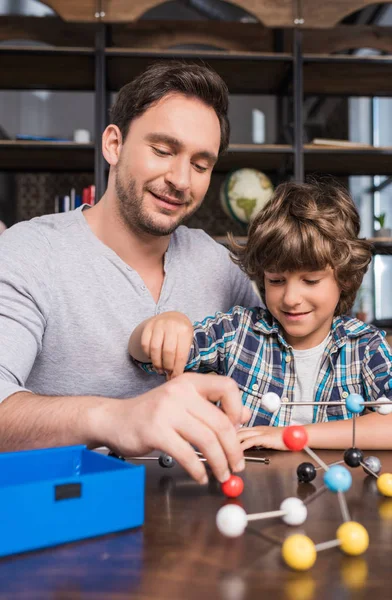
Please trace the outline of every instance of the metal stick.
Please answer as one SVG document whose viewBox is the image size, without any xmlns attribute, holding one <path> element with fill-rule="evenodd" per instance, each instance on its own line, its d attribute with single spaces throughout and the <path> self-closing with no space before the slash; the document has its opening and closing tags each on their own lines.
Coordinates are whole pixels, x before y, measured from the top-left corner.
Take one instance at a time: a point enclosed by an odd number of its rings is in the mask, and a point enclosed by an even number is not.
<svg viewBox="0 0 392 600">
<path fill-rule="evenodd" d="M 356 430 L 356 422 L 357 414 L 354 413 L 353 418 L 353 434 L 352 443 L 352 447 L 355 448 L 355 444 Z"/>
<path fill-rule="evenodd" d="M 365 472 L 367 472 L 369 473 L 378 479 L 379 477 L 379 475 L 375 473 L 372 469 L 368 467 L 365 463 L 361 462 L 360 461 L 360 465 L 364 468 Z"/>
<path fill-rule="evenodd" d="M 344 460 L 339 460 L 341 461 L 338 461 L 331 463 L 328 464 L 329 467 L 340 464 L 344 463 Z M 324 468 L 320 466 L 319 467 L 315 467 L 315 470 L 319 470 Z"/>
<path fill-rule="evenodd" d="M 155 456 L 132 456 L 130 457 L 125 457 L 127 461 L 128 460 L 159 460 L 159 457 Z M 204 462 L 207 460 L 203 457 L 198 457 L 200 461 Z"/>
<path fill-rule="evenodd" d="M 338 493 L 338 498 L 341 511 L 343 520 L 346 522 L 351 520 L 346 501 L 346 499 L 343 492 L 338 490 L 337 495 Z"/>
<path fill-rule="evenodd" d="M 324 405 L 331 406 L 339 406 L 346 405 L 346 401 L 320 401 L 316 402 L 300 401 L 293 401 L 289 402 L 285 402 L 285 406 L 290 405 L 295 405 L 297 404 L 303 406 L 320 406 Z M 358 404 L 361 406 L 366 407 L 371 406 L 375 406 L 390 405 L 392 401 L 367 401 Z"/>
<path fill-rule="evenodd" d="M 336 539 L 334 540 L 333 540 L 325 542 L 315 545 L 315 548 L 317 552 L 319 552 L 328 549 L 338 546 L 340 546 L 341 543 L 340 540 Z"/>
<path fill-rule="evenodd" d="M 250 521 L 259 520 L 277 517 L 287 514 L 287 511 L 281 510 L 275 510 L 277 511 L 272 511 L 247 515 L 247 520 Z"/>
<path fill-rule="evenodd" d="M 269 464 L 270 462 L 270 458 L 268 457 L 254 457 L 244 456 L 245 461 L 249 461 L 260 462 L 265 464 Z"/>
<path fill-rule="evenodd" d="M 306 445 L 303 449 L 326 471 L 330 470 L 329 469 L 328 465 L 320 458 L 319 458 L 317 454 L 307 446 Z"/>
<path fill-rule="evenodd" d="M 244 456 L 245 461 L 251 461 L 258 462 L 266 464 L 269 464 L 270 462 L 270 458 L 268 457 L 256 457 Z M 203 457 L 203 454 L 199 451 L 195 451 L 195 452 L 199 457 Z M 204 460 L 206 460 L 205 457 Z"/>
</svg>

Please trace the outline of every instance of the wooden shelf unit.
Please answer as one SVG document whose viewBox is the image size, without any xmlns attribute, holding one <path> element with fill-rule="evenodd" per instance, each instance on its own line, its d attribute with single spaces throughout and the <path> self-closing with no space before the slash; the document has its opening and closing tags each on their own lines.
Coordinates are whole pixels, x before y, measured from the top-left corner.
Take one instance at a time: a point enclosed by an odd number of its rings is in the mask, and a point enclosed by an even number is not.
<svg viewBox="0 0 392 600">
<path fill-rule="evenodd" d="M 94 171 L 94 144 L 79 144 L 71 142 L 20 141 L 15 140 L 0 140 L 0 164 L 2 170 L 19 171 Z M 352 175 L 392 175 L 392 148 L 380 148 L 355 150 L 332 147 L 320 147 L 312 145 L 305 145 L 305 171 L 309 173 L 335 174 L 343 176 Z M 283 171 L 292 172 L 294 155 L 294 148 L 288 145 L 271 145 L 231 144 L 226 154 L 220 158 L 215 168 L 216 173 L 225 173 L 240 167 L 256 168 L 268 173 L 274 173 Z"/>
<path fill-rule="evenodd" d="M 94 91 L 95 85 L 95 53 L 94 48 L 43 47 L 29 46 L 0 46 L 0 89 L 17 90 L 37 90 L 41 89 L 54 90 L 85 91 Z"/>
<path fill-rule="evenodd" d="M 83 172 L 94 171 L 94 144 L 81 144 L 73 142 L 24 141 L 14 140 L 0 140 L 0 170 L 19 171 L 26 171 L 30 172 L 35 171 L 56 171 Z"/>
</svg>

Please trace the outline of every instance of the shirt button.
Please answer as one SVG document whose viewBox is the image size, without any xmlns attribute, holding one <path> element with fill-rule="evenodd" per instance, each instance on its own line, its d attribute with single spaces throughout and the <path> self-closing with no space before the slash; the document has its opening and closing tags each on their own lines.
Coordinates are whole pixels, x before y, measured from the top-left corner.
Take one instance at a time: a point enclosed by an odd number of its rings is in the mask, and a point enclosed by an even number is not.
<svg viewBox="0 0 392 600">
<path fill-rule="evenodd" d="M 285 358 L 285 362 L 287 363 L 291 362 L 291 356 L 287 355 Z"/>
<path fill-rule="evenodd" d="M 287 403 L 289 401 L 288 397 L 283 397 L 281 401 L 284 403 Z"/>
<path fill-rule="evenodd" d="M 349 395 L 349 393 L 347 392 L 343 392 L 342 394 L 342 398 L 347 398 Z"/>
<path fill-rule="evenodd" d="M 259 385 L 256 383 L 252 385 L 252 390 L 254 391 L 258 391 L 259 389 Z"/>
<path fill-rule="evenodd" d="M 141 288 L 142 291 L 145 291 L 146 290 L 146 286 L 144 285 L 142 285 Z"/>
</svg>

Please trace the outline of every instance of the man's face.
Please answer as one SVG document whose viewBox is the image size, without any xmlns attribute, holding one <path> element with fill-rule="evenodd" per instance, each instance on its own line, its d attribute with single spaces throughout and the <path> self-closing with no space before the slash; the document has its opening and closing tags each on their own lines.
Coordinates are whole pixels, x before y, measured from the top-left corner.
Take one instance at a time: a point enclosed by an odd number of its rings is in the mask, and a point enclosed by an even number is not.
<svg viewBox="0 0 392 600">
<path fill-rule="evenodd" d="M 132 121 L 127 135 L 122 147 L 116 169 L 115 187 L 121 215 L 124 221 L 131 229 L 158 236 L 170 234 L 187 218 L 200 207 L 209 186 L 212 169 L 217 159 L 220 143 L 220 126 L 218 118 L 214 110 L 195 98 L 191 98 L 178 94 L 171 94 L 164 97 L 140 116 Z"/>
</svg>

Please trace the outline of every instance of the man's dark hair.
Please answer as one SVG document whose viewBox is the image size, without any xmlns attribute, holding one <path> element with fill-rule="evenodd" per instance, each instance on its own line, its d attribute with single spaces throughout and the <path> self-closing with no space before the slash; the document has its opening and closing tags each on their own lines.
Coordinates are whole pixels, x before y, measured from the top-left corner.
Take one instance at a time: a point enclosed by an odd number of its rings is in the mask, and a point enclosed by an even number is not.
<svg viewBox="0 0 392 600">
<path fill-rule="evenodd" d="M 111 122 L 119 127 L 124 140 L 128 132 L 131 121 L 142 114 L 152 105 L 168 94 L 177 93 L 190 97 L 195 97 L 214 110 L 219 120 L 221 132 L 221 139 L 219 153 L 225 152 L 229 142 L 230 128 L 227 115 L 228 107 L 228 88 L 219 75 L 213 70 L 205 65 L 193 64 L 187 64 L 177 61 L 155 62 L 132 81 L 121 88 L 118 94 L 116 101 L 110 111 Z"/>
</svg>

